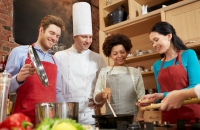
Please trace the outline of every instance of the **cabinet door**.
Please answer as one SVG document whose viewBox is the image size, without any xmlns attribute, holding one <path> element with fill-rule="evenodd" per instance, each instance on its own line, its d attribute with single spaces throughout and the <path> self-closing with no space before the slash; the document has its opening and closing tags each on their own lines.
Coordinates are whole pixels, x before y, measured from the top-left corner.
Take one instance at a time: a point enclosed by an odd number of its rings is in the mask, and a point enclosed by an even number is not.
<svg viewBox="0 0 200 130">
<path fill-rule="evenodd" d="M 166 11 L 165 14 L 165 20 L 168 22 L 173 25 L 176 30 L 178 36 L 186 43 L 186 42 L 189 43 L 189 41 L 195 41 L 195 44 L 200 44 L 200 38 L 199 40 L 200 34 L 200 24 L 199 26 L 200 20 L 200 1 L 192 3 L 191 3 L 187 5 L 182 6 L 171 10 Z"/>
<path fill-rule="evenodd" d="M 158 123 L 161 124 L 162 116 L 162 115 L 161 111 L 145 111 L 144 114 L 144 120 L 147 122 L 151 122 L 156 121 L 160 122 Z"/>
</svg>

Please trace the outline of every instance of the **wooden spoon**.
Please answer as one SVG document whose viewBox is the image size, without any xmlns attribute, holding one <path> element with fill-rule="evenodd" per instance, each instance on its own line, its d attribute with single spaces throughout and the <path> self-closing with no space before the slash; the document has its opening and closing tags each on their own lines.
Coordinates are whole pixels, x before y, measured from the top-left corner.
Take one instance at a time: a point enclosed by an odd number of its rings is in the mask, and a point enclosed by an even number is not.
<svg viewBox="0 0 200 130">
<path fill-rule="evenodd" d="M 106 98 L 106 100 L 108 105 L 114 116 L 115 117 L 117 117 L 112 107 L 108 101 Z"/>
</svg>

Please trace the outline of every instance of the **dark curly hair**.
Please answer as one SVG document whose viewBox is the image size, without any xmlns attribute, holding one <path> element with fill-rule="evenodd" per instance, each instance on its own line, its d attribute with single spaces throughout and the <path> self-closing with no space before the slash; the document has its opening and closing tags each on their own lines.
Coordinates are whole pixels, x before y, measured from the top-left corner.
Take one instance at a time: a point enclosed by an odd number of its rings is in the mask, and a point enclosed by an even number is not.
<svg viewBox="0 0 200 130">
<path fill-rule="evenodd" d="M 103 52 L 106 57 L 109 57 L 111 55 L 111 51 L 114 46 L 119 45 L 123 45 L 123 46 L 127 52 L 131 52 L 130 51 L 132 47 L 131 40 L 126 36 L 122 34 L 113 34 L 109 36 L 108 36 L 105 40 L 102 47 Z"/>
</svg>

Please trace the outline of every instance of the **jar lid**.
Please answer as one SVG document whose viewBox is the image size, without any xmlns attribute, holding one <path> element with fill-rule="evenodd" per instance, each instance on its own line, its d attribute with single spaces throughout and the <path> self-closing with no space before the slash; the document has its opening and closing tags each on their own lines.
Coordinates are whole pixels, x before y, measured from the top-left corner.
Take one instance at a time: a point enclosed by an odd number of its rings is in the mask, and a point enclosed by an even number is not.
<svg viewBox="0 0 200 130">
<path fill-rule="evenodd" d="M 12 77 L 10 73 L 9 73 L 5 70 L 1 73 L 0 74 L 0 78 L 6 78 L 10 79 Z"/>
</svg>

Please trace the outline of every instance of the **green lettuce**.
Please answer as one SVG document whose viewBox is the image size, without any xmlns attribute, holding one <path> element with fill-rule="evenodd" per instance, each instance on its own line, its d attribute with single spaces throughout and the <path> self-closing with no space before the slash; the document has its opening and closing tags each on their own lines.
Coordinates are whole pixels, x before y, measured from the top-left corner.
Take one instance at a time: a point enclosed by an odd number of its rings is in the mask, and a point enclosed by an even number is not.
<svg viewBox="0 0 200 130">
<path fill-rule="evenodd" d="M 82 126 L 82 125 L 78 123 L 74 120 L 68 118 L 66 119 L 58 119 L 54 118 L 56 119 L 46 118 L 38 125 L 37 126 L 35 130 L 54 130 L 55 127 L 59 124 L 63 122 L 69 123 L 76 127 L 77 130 L 85 130 Z"/>
</svg>

